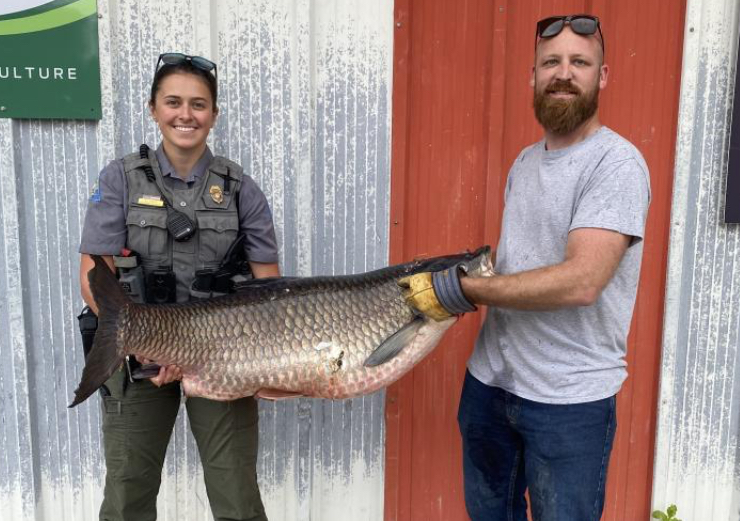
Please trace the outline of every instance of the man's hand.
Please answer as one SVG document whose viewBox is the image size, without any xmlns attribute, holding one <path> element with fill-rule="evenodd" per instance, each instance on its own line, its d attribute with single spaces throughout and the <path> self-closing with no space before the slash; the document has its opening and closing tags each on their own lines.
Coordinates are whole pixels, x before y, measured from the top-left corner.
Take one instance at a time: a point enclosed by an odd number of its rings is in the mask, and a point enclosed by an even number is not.
<svg viewBox="0 0 740 521">
<path fill-rule="evenodd" d="M 460 269 L 456 266 L 447 270 L 432 273 L 428 272 L 420 273 L 400 279 L 398 283 L 403 289 L 403 296 L 408 304 L 422 313 L 437 321 L 441 321 L 451 316 L 473 311 L 477 309 L 466 297 L 462 291 L 459 278 L 460 274 Z"/>
<path fill-rule="evenodd" d="M 398 285 L 403 289 L 402 293 L 407 304 L 427 316 L 437 321 L 441 321 L 452 316 L 440 303 L 434 291 L 432 279 L 432 275 L 429 271 L 402 278 L 398 281 Z"/>
</svg>

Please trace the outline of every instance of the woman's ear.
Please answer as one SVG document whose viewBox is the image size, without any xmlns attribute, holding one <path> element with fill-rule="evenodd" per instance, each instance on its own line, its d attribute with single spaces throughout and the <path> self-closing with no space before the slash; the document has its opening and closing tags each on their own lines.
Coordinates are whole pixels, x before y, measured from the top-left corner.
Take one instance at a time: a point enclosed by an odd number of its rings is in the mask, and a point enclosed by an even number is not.
<svg viewBox="0 0 740 521">
<path fill-rule="evenodd" d="M 150 101 L 147 103 L 149 110 L 150 114 L 155 123 L 158 122 L 157 119 L 155 112 L 155 108 L 154 104 Z"/>
</svg>

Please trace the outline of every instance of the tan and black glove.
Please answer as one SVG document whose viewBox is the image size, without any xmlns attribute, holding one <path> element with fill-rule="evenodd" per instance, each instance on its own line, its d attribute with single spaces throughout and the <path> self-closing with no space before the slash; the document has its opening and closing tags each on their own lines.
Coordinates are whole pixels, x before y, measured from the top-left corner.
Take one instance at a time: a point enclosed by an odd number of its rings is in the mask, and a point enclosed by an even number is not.
<svg viewBox="0 0 740 521">
<path fill-rule="evenodd" d="M 440 321 L 455 315 L 478 310 L 463 294 L 459 279 L 461 270 L 457 265 L 449 269 L 437 272 L 427 272 L 419 273 L 400 279 L 397 284 L 403 288 L 403 295 L 408 305 L 436 321 Z"/>
</svg>

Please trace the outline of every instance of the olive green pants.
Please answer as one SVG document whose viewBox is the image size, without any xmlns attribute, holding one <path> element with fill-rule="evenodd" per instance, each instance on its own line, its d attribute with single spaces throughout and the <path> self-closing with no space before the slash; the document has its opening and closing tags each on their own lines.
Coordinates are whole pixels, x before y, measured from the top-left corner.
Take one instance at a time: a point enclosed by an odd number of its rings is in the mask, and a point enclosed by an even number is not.
<svg viewBox="0 0 740 521">
<path fill-rule="evenodd" d="M 165 455 L 181 402 L 180 386 L 177 382 L 157 388 L 148 379 L 129 384 L 123 393 L 124 371 L 118 371 L 105 384 L 111 395 L 103 397 L 103 439 L 107 472 L 103 500 L 100 512 L 100 521 L 147 521 L 157 519 L 156 502 Z M 257 482 L 256 467 L 258 439 L 258 414 L 256 401 L 250 397 L 228 402 L 222 402 L 198 398 L 187 398 L 186 405 L 190 426 L 197 444 L 204 471 L 205 485 L 213 516 L 217 521 L 234 520 L 266 520 Z"/>
</svg>

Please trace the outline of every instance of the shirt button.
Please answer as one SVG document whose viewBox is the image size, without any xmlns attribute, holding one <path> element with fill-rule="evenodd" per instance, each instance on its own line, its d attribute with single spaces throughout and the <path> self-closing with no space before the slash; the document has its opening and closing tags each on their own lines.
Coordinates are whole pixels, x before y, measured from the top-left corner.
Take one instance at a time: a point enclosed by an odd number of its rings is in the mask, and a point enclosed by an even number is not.
<svg viewBox="0 0 740 521">
<path fill-rule="evenodd" d="M 184 201 L 182 201 L 179 203 L 181 207 L 186 207 L 187 205 L 188 204 Z"/>
<path fill-rule="evenodd" d="M 217 225 L 217 231 L 223 231 L 223 226 L 221 225 Z"/>
<path fill-rule="evenodd" d="M 147 223 L 146 222 L 145 220 L 141 220 L 140 223 L 141 226 L 143 226 Z"/>
</svg>

